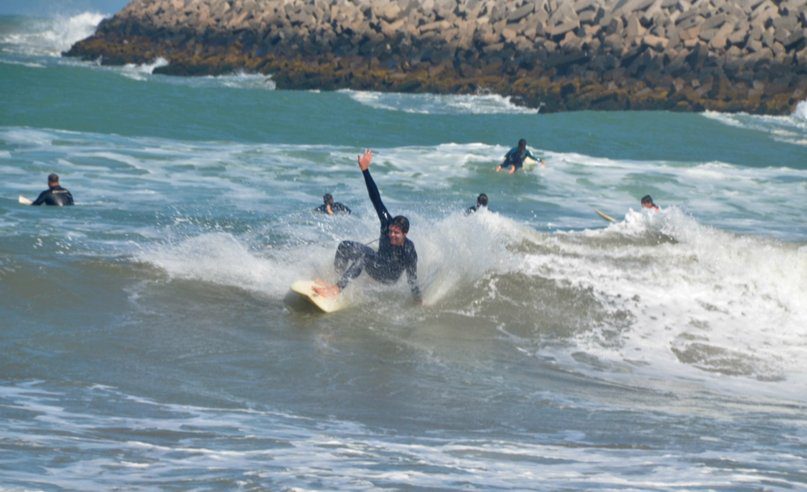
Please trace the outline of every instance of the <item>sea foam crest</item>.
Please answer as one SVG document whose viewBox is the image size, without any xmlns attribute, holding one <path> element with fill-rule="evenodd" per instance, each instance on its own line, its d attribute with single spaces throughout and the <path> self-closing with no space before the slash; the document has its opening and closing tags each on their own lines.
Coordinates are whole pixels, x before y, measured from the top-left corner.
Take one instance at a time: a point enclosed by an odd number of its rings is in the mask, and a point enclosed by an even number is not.
<svg viewBox="0 0 807 492">
<path fill-rule="evenodd" d="M 458 95 L 423 94 L 390 93 L 367 91 L 343 90 L 343 92 L 359 103 L 378 109 L 421 114 L 537 114 L 540 110 L 521 106 L 514 103 L 510 97 L 492 94 Z"/>
<path fill-rule="evenodd" d="M 7 50 L 27 55 L 40 56 L 58 56 L 77 42 L 92 35 L 99 23 L 104 19 L 105 15 L 95 12 L 85 12 L 71 16 L 59 16 L 49 19 L 23 22 L 19 31 L 14 31 L 1 38 L 0 42 L 8 45 Z"/>
<path fill-rule="evenodd" d="M 146 80 L 147 76 L 152 74 L 156 68 L 166 66 L 170 63 L 164 57 L 159 57 L 151 63 L 143 64 L 126 64 L 123 68 L 122 72 L 124 76 L 138 81 Z"/>
<path fill-rule="evenodd" d="M 807 100 L 799 102 L 796 108 L 792 114 L 793 118 L 800 121 L 807 122 Z"/>
</svg>

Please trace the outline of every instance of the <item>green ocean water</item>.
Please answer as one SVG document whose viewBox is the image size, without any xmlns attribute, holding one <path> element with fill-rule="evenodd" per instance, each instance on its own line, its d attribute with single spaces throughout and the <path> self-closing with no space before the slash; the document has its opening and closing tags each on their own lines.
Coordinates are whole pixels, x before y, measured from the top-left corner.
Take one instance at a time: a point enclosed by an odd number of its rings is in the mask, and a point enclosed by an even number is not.
<svg viewBox="0 0 807 492">
<path fill-rule="evenodd" d="M 540 113 L 493 94 L 462 96 L 276 90 L 270 77 L 252 74 L 190 79 L 153 75 L 154 66 L 107 67 L 60 57 L 59 53 L 94 28 L 101 16 L 87 14 L 51 20 L 0 16 L 0 316 L 0 487 L 30 489 L 247 489 L 252 490 L 491 489 L 784 490 L 806 486 L 807 229 L 802 210 L 807 194 L 807 101 L 784 117 L 713 113 L 613 112 Z M 334 276 L 332 257 L 340 240 L 375 240 L 379 226 L 354 158 L 364 147 L 376 151 L 372 172 L 390 212 L 409 216 L 426 306 L 413 306 L 405 282 L 388 288 L 361 277 L 348 288 L 349 309 L 323 316 L 287 291 L 292 280 Z M 19 206 L 17 196 L 36 197 L 50 172 L 57 172 L 77 202 L 69 209 Z M 520 137 L 545 160 L 547 166 L 508 176 L 493 169 Z M 353 209 L 353 215 L 330 218 L 312 213 L 326 191 Z M 480 191 L 490 196 L 490 211 L 464 215 Z M 658 214 L 640 210 L 638 199 L 649 193 L 662 208 Z M 619 219 L 610 225 L 593 213 L 595 207 Z"/>
</svg>

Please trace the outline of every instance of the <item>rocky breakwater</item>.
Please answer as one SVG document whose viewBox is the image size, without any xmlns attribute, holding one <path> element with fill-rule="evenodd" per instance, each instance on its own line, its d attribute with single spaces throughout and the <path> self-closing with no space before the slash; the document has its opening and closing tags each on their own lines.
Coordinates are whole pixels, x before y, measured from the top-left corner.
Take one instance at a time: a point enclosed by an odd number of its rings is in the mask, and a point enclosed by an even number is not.
<svg viewBox="0 0 807 492">
<path fill-rule="evenodd" d="M 317 89 L 345 88 L 411 92 L 466 93 L 488 91 L 511 96 L 527 105 L 552 111 L 582 109 L 654 109 L 744 111 L 773 114 L 789 113 L 807 94 L 807 0 L 342 0 L 133 0 L 121 12 L 101 23 L 94 35 L 74 45 L 66 55 L 101 60 L 103 64 L 150 63 L 160 56 L 170 61 L 159 72 L 181 75 L 221 74 L 240 70 L 270 74 L 280 88 Z"/>
</svg>

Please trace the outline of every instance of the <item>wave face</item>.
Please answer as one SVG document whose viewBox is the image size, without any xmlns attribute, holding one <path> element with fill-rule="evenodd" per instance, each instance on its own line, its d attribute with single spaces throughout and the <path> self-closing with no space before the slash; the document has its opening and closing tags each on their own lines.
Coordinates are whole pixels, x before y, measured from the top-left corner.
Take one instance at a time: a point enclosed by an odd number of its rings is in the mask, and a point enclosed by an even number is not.
<svg viewBox="0 0 807 492">
<path fill-rule="evenodd" d="M 2 18 L 0 36 L 0 147 L 0 437 L 3 486 L 22 489 L 119 489 L 192 488 L 330 490 L 403 489 L 802 489 L 807 372 L 807 234 L 802 210 L 807 188 L 802 105 L 789 117 L 651 112 L 535 114 L 493 95 L 463 97 L 277 90 L 270 77 L 238 73 L 223 77 L 184 79 L 154 73 L 166 60 L 117 69 L 60 58 L 43 47 L 28 54 L 23 38 L 8 39 L 9 28 L 40 20 Z M 375 150 L 372 174 L 390 213 L 409 216 L 425 306 L 414 305 L 405 282 L 383 287 L 362 275 L 345 290 L 350 307 L 332 315 L 320 314 L 287 290 L 297 278 L 336 279 L 332 258 L 339 241 L 351 239 L 375 245 L 380 228 L 355 160 L 364 146 Z M 23 207 L 17 196 L 36 197 L 53 171 L 76 198 L 74 208 Z M 520 137 L 547 163 L 510 177 L 493 169 Z M 352 215 L 327 217 L 313 212 L 327 192 L 351 208 Z M 489 209 L 465 215 L 482 191 L 490 197 Z M 641 210 L 639 198 L 650 193 L 660 211 Z M 617 219 L 612 224 L 597 217 L 595 208 Z"/>
</svg>

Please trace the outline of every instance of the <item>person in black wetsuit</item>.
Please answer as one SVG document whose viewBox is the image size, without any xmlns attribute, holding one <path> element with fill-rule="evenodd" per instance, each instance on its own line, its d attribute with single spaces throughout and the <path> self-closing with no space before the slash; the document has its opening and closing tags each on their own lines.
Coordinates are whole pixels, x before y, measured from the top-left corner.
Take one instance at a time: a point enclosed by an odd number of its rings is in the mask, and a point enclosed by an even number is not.
<svg viewBox="0 0 807 492">
<path fill-rule="evenodd" d="M 414 243 L 406 237 L 409 229 L 409 220 L 403 215 L 392 217 L 381 200 L 379 191 L 370 173 L 369 169 L 372 159 L 372 153 L 368 148 L 358 159 L 358 165 L 362 172 L 368 192 L 379 218 L 381 225 L 378 252 L 366 245 L 355 241 L 344 241 L 339 244 L 335 257 L 334 264 L 340 278 L 336 284 L 332 285 L 321 284 L 314 287 L 315 292 L 326 297 L 334 296 L 340 293 L 351 280 L 359 276 L 364 269 L 373 279 L 386 284 L 394 284 L 406 270 L 409 287 L 416 302 L 421 303 L 422 298 L 417 279 L 417 255 Z"/>
<path fill-rule="evenodd" d="M 315 211 L 327 214 L 328 215 L 343 214 L 351 214 L 351 210 L 343 204 L 338 202 L 334 202 L 334 198 L 330 193 L 326 193 L 323 197 L 323 205 L 314 209 Z"/>
<path fill-rule="evenodd" d="M 483 208 L 487 209 L 488 202 L 488 198 L 485 193 L 481 193 L 477 198 L 476 205 L 468 208 L 465 213 L 468 215 L 477 211 Z"/>
<path fill-rule="evenodd" d="M 529 157 L 538 162 L 539 162 L 543 168 L 543 160 L 540 158 L 532 154 L 526 147 L 526 140 L 522 138 L 518 141 L 518 145 L 507 152 L 501 164 L 496 167 L 496 171 L 498 172 L 505 168 L 510 168 L 508 172 L 509 174 L 513 174 L 522 167 L 525 158 Z"/>
<path fill-rule="evenodd" d="M 39 206 L 43 204 L 51 206 L 64 206 L 73 205 L 74 201 L 71 193 L 66 189 L 60 186 L 59 181 L 59 176 L 53 173 L 48 176 L 48 185 L 49 189 L 41 192 L 37 199 L 30 204 L 33 206 Z"/>
</svg>

